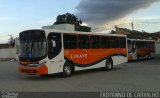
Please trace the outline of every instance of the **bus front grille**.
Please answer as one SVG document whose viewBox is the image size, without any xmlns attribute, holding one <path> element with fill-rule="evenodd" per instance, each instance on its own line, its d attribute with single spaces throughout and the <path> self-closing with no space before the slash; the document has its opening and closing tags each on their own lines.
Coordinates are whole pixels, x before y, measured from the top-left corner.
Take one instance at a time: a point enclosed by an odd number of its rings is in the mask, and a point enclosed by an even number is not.
<svg viewBox="0 0 160 98">
<path fill-rule="evenodd" d="M 25 73 L 37 73 L 37 71 L 35 70 L 30 70 L 22 69 L 21 71 Z"/>
</svg>

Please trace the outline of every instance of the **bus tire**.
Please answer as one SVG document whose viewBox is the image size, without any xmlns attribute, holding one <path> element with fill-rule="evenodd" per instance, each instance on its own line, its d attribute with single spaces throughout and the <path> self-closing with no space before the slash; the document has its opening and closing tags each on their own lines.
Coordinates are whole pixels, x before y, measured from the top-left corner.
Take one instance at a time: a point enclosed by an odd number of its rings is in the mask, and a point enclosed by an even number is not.
<svg viewBox="0 0 160 98">
<path fill-rule="evenodd" d="M 73 68 L 70 62 L 65 62 L 63 69 L 63 73 L 62 73 L 64 77 L 68 77 L 71 76 L 72 72 L 73 72 Z"/>
<path fill-rule="evenodd" d="M 113 63 L 111 59 L 106 59 L 106 63 L 105 68 L 106 71 L 111 71 L 113 67 Z"/>
</svg>

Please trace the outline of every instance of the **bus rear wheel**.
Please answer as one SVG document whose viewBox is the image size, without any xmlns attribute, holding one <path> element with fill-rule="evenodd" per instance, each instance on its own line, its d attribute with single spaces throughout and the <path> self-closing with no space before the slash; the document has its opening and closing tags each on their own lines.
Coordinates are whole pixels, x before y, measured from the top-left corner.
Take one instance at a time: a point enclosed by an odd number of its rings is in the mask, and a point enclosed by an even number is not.
<svg viewBox="0 0 160 98">
<path fill-rule="evenodd" d="M 68 77 L 71 76 L 71 75 L 73 71 L 73 70 L 72 66 L 70 62 L 66 62 L 64 65 L 63 70 L 63 75 L 64 77 Z"/>
<path fill-rule="evenodd" d="M 107 59 L 106 61 L 105 70 L 108 71 L 112 70 L 113 66 L 113 63 L 111 59 Z"/>
</svg>

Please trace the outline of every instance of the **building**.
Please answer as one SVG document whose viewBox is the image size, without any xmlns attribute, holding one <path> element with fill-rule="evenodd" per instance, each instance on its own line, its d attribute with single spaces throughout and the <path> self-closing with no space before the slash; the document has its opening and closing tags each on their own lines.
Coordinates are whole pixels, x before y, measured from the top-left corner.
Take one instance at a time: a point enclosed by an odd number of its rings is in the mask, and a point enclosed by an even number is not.
<svg viewBox="0 0 160 98">
<path fill-rule="evenodd" d="M 75 31 L 75 26 L 71 24 L 56 24 L 58 25 L 54 25 L 42 26 L 42 29 L 51 29 L 62 30 L 71 31 Z"/>
</svg>

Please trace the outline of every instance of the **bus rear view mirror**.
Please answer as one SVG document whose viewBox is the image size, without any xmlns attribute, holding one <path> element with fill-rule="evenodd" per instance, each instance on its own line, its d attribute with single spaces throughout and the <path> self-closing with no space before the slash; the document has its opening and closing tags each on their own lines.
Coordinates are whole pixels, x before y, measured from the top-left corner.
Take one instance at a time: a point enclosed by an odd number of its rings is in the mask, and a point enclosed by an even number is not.
<svg viewBox="0 0 160 98">
<path fill-rule="evenodd" d="M 136 45 L 133 45 L 134 50 L 136 47 Z"/>
<path fill-rule="evenodd" d="M 56 43 L 53 39 L 52 41 L 51 39 L 52 47 L 56 47 Z"/>
</svg>

